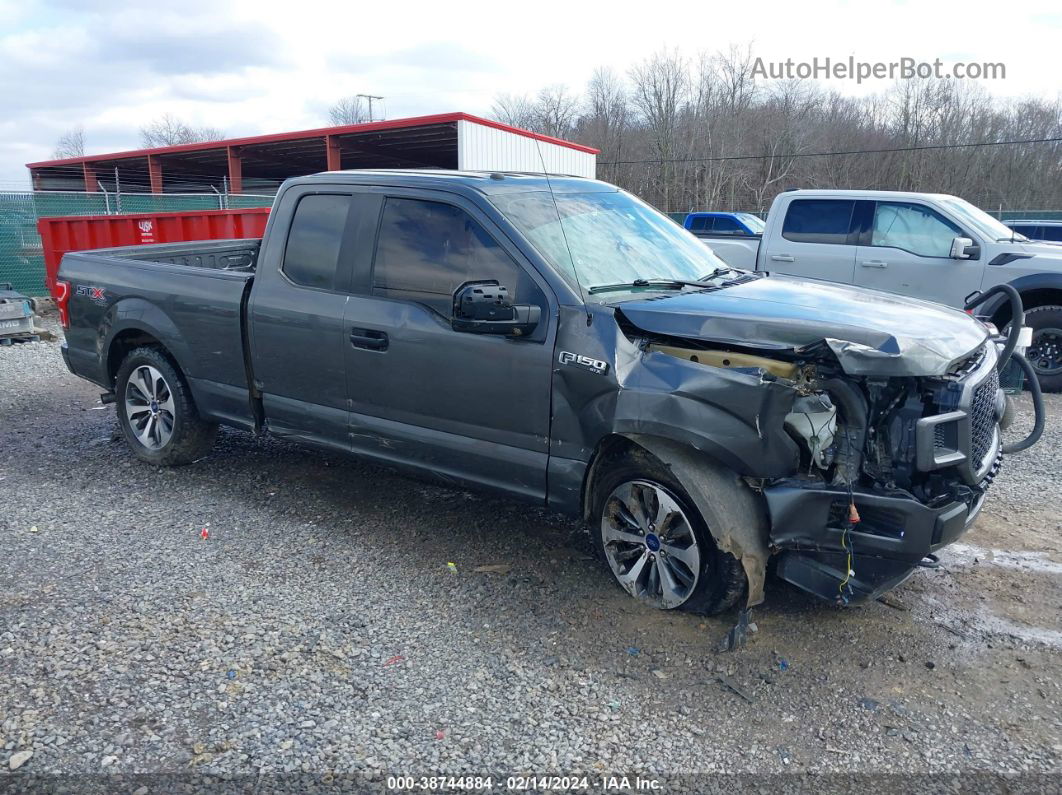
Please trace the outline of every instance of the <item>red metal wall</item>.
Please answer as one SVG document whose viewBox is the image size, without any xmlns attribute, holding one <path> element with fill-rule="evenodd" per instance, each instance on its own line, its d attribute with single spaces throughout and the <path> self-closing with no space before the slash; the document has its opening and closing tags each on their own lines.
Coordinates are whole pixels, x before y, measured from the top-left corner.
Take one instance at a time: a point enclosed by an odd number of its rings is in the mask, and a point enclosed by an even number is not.
<svg viewBox="0 0 1062 795">
<path fill-rule="evenodd" d="M 53 296 L 59 264 L 64 253 L 111 247 L 217 239 L 257 238 L 263 236 L 270 208 L 251 208 L 247 209 L 136 214 L 113 216 L 69 216 L 39 218 L 37 225 L 42 241 L 46 271 L 46 285 Z"/>
</svg>

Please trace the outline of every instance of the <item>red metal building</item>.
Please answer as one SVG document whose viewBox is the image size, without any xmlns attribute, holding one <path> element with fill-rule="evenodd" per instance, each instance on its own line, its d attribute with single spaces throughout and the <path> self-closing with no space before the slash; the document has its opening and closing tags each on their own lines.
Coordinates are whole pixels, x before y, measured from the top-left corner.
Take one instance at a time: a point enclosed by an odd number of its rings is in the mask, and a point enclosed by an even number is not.
<svg viewBox="0 0 1062 795">
<path fill-rule="evenodd" d="M 34 190 L 65 190 L 88 191 L 120 189 L 127 192 L 179 193 L 220 191 L 257 193 L 272 192 L 287 177 L 327 170 L 359 168 L 431 168 L 538 171 L 594 177 L 596 166 L 596 149 L 462 113 L 452 113 L 257 136 L 29 163 Z"/>
</svg>

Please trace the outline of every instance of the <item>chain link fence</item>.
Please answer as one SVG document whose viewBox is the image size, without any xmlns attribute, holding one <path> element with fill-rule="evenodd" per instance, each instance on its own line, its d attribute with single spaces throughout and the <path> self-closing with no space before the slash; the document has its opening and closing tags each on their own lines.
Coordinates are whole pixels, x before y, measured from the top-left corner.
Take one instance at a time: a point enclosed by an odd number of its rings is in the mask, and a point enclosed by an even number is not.
<svg viewBox="0 0 1062 795">
<path fill-rule="evenodd" d="M 168 194 L 99 192 L 87 193 L 56 191 L 39 192 L 21 191 L 2 191 L 0 195 L 0 283 L 10 282 L 15 290 L 30 296 L 47 295 L 44 283 L 45 272 L 42 246 L 36 225 L 39 217 L 82 215 L 107 215 L 253 208 L 272 205 L 274 196 L 266 194 Z"/>
<path fill-rule="evenodd" d="M 1013 220 L 1031 219 L 1040 220 L 1062 220 L 1062 210 L 985 210 L 988 214 L 1005 222 Z M 767 220 L 768 212 L 759 210 L 712 210 L 714 211 L 744 213 L 757 216 L 763 220 Z M 685 212 L 668 212 L 667 216 L 680 225 L 684 225 L 685 219 L 691 213 Z"/>
</svg>

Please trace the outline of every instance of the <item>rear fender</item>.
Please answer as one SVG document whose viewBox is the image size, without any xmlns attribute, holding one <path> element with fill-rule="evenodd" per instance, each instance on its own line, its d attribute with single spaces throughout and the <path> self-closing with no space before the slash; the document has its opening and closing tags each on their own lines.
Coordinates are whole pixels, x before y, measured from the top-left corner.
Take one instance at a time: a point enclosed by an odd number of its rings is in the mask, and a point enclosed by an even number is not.
<svg viewBox="0 0 1062 795">
<path fill-rule="evenodd" d="M 195 378 L 194 365 L 195 359 L 173 321 L 155 304 L 140 298 L 127 298 L 119 301 L 110 308 L 101 323 L 97 339 L 97 352 L 101 365 L 101 373 L 109 377 L 118 370 L 121 361 L 111 361 L 114 340 L 125 332 L 136 331 L 153 337 L 173 358 L 186 378 Z"/>
</svg>

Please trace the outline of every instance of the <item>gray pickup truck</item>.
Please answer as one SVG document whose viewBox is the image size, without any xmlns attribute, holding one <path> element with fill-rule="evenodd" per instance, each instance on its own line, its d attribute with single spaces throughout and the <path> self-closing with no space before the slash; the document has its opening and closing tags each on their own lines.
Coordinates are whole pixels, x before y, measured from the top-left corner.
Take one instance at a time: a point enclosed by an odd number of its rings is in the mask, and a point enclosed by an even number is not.
<svg viewBox="0 0 1062 795">
<path fill-rule="evenodd" d="M 64 356 L 71 371 L 101 386 L 135 455 L 154 465 L 188 464 L 209 453 L 219 423 L 350 454 L 586 517 L 601 555 L 624 590 L 655 607 L 710 612 L 762 601 L 766 565 L 774 555 L 780 577 L 827 600 L 845 603 L 871 598 L 898 584 L 971 525 L 1003 460 L 1000 422 L 1007 410 L 996 367 L 1011 352 L 991 327 L 963 312 L 894 295 L 730 269 L 686 231 L 624 191 L 594 180 L 513 173 L 359 171 L 326 173 L 289 180 L 281 187 L 263 239 L 147 246 L 66 254 L 59 270 L 60 314 L 67 329 Z"/>
</svg>

